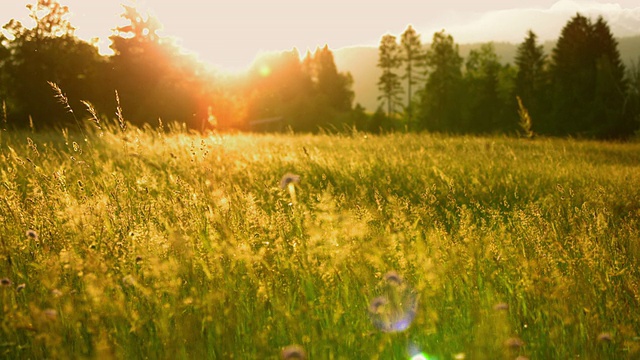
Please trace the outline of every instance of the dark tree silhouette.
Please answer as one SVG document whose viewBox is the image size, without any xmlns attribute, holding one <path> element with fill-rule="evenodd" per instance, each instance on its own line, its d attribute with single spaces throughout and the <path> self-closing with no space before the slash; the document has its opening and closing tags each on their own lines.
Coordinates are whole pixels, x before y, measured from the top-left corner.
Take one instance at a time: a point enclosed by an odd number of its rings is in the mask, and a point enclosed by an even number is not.
<svg viewBox="0 0 640 360">
<path fill-rule="evenodd" d="M 426 84 L 421 94 L 421 111 L 420 118 L 422 125 L 425 129 L 436 131 L 449 131 L 456 132 L 460 131 L 461 109 L 464 99 L 460 98 L 462 78 L 461 68 L 463 59 L 459 54 L 458 46 L 451 35 L 446 35 L 444 30 L 434 34 L 432 42 L 426 56 L 426 63 L 428 70 Z"/>
<path fill-rule="evenodd" d="M 533 31 L 529 30 L 525 39 L 518 47 L 515 62 L 517 70 L 517 74 L 515 86 L 515 93 L 513 97 L 519 96 L 529 112 L 530 116 L 543 118 L 543 110 L 546 81 L 546 56 L 543 50 L 543 46 L 537 44 L 537 36 Z M 532 128 L 538 129 L 537 122 Z"/>
<path fill-rule="evenodd" d="M 30 115 L 37 126 L 50 126 L 72 124 L 72 117 L 66 113 L 65 107 L 56 103 L 55 95 L 48 82 L 56 83 L 66 93 L 72 107 L 78 108 L 80 99 L 95 101 L 100 97 L 101 91 L 99 87 L 104 61 L 99 55 L 96 47 L 79 39 L 74 36 L 75 29 L 68 20 L 69 9 L 53 0 L 39 0 L 34 4 L 26 5 L 35 26 L 30 29 L 23 26 L 19 21 L 12 20 L 3 28 L 14 38 L 10 41 L 3 35 L 1 56 L 3 81 L 8 111 L 15 119 L 15 124 L 24 126 L 29 123 Z"/>
<path fill-rule="evenodd" d="M 381 94 L 377 99 L 386 101 L 387 113 L 387 117 L 391 119 L 395 118 L 396 111 L 395 106 L 401 104 L 401 96 L 402 91 L 400 77 L 396 71 L 402 65 L 401 50 L 394 35 L 383 35 L 379 47 L 378 67 L 382 70 L 382 74 L 379 79 L 378 84 L 378 88 Z"/>
<path fill-rule="evenodd" d="M 344 112 L 351 110 L 354 94 L 351 88 L 353 80 L 350 74 L 343 74 L 339 73 L 335 64 L 333 54 L 326 44 L 322 49 L 317 49 L 314 58 L 315 67 L 317 74 L 317 87 L 319 95 L 325 98 L 331 108 L 335 110 Z"/>
<path fill-rule="evenodd" d="M 625 105 L 625 115 L 633 125 L 633 131 L 637 132 L 640 125 L 640 57 L 634 61 L 633 61 L 627 70 L 626 79 L 628 86 L 628 90 Z"/>
<path fill-rule="evenodd" d="M 466 111 L 465 122 L 462 126 L 464 130 L 476 133 L 483 133 L 494 132 L 504 130 L 504 123 L 502 122 L 503 110 L 505 106 L 500 96 L 500 75 L 502 70 L 502 66 L 491 42 L 481 46 L 480 50 L 472 50 L 469 55 L 466 62 L 465 83 L 465 103 L 464 108 Z"/>
<path fill-rule="evenodd" d="M 552 123 L 547 129 L 554 135 L 579 135 L 593 137 L 623 137 L 631 131 L 632 125 L 623 115 L 623 111 L 626 88 L 624 81 L 624 67 L 620 59 L 616 41 L 613 37 L 606 22 L 600 17 L 595 24 L 578 13 L 565 26 L 553 52 L 550 71 L 553 90 L 553 104 Z"/>
<path fill-rule="evenodd" d="M 405 71 L 402 79 L 406 81 L 407 87 L 407 102 L 406 109 L 407 121 L 411 124 L 413 121 L 413 86 L 418 84 L 418 82 L 421 78 L 419 74 L 421 70 L 421 65 L 424 65 L 424 53 L 419 35 L 411 25 L 409 25 L 402 35 L 401 38 L 401 43 L 402 61 L 404 65 Z"/>
</svg>

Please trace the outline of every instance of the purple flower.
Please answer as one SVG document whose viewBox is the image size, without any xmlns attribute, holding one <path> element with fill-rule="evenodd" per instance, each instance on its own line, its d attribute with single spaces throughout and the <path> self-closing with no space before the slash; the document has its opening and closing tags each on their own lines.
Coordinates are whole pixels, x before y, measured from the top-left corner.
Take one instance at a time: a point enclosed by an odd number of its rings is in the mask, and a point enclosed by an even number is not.
<svg viewBox="0 0 640 360">
<path fill-rule="evenodd" d="M 301 346 L 297 345 L 289 345 L 282 350 L 281 355 L 283 360 L 305 360 L 306 358 L 306 354 L 304 350 Z"/>
<path fill-rule="evenodd" d="M 286 173 L 281 180 L 280 188 L 285 189 L 291 184 L 300 182 L 300 177 L 301 176 L 290 173 Z"/>
</svg>

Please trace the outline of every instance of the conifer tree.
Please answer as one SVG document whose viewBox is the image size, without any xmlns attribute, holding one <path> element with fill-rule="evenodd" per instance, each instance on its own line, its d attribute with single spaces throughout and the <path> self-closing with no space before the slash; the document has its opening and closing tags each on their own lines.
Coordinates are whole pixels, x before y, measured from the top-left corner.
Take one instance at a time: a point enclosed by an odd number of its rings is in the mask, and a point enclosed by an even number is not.
<svg viewBox="0 0 640 360">
<path fill-rule="evenodd" d="M 456 132 L 460 130 L 461 113 L 460 104 L 460 94 L 462 78 L 461 67 L 464 59 L 459 55 L 459 48 L 451 35 L 447 35 L 444 30 L 435 33 L 429 50 L 426 55 L 426 63 L 428 74 L 425 86 L 421 94 L 421 112 L 420 119 L 426 129 L 438 131 L 452 131 Z"/>
<path fill-rule="evenodd" d="M 632 61 L 626 73 L 626 81 L 628 85 L 627 93 L 624 110 L 625 110 L 625 116 L 633 125 L 634 123 L 633 131 L 637 132 L 640 125 L 640 56 L 636 61 Z"/>
<path fill-rule="evenodd" d="M 413 99 L 413 86 L 418 84 L 419 76 L 418 76 L 420 64 L 422 64 L 424 55 L 420 38 L 420 36 L 410 24 L 402 35 L 401 38 L 401 43 L 402 61 L 404 65 L 405 72 L 402 78 L 407 84 L 407 103 L 406 108 L 407 118 L 410 123 L 413 119 L 413 107 L 412 103 Z"/>
<path fill-rule="evenodd" d="M 553 123 L 549 130 L 554 134 L 563 135 L 569 134 L 593 137 L 627 137 L 633 125 L 623 114 L 626 86 L 624 80 L 625 71 L 617 47 L 617 42 L 613 37 L 606 22 L 600 17 L 595 23 L 578 13 L 564 27 L 552 55 L 551 78 L 553 89 Z"/>
<path fill-rule="evenodd" d="M 480 49 L 471 51 L 466 61 L 464 109 L 467 111 L 466 118 L 461 130 L 479 133 L 483 133 L 501 130 L 500 118 L 504 105 L 500 98 L 499 80 L 502 66 L 496 53 L 492 43 L 482 44 Z"/>
<path fill-rule="evenodd" d="M 396 112 L 395 107 L 400 104 L 401 99 L 400 95 L 402 92 L 400 77 L 396 71 L 402 64 L 400 49 L 395 36 L 388 34 L 382 37 L 379 47 L 378 67 L 382 70 L 382 74 L 379 79 L 378 84 L 378 90 L 382 93 L 377 100 L 385 100 L 387 109 L 387 117 L 391 119 L 395 117 Z"/>
<path fill-rule="evenodd" d="M 334 57 L 327 44 L 323 48 L 317 49 L 314 58 L 314 64 L 317 76 L 317 87 L 319 94 L 327 100 L 331 108 L 338 111 L 350 111 L 354 96 L 354 92 L 350 89 L 353 82 L 351 75 L 339 73 L 335 64 Z"/>
<path fill-rule="evenodd" d="M 514 98 L 519 97 L 526 106 L 530 114 L 544 118 L 542 115 L 542 110 L 545 82 L 546 76 L 545 72 L 546 56 L 544 53 L 543 46 L 537 44 L 537 36 L 533 31 L 529 30 L 525 39 L 518 47 L 515 62 L 517 73 Z"/>
</svg>

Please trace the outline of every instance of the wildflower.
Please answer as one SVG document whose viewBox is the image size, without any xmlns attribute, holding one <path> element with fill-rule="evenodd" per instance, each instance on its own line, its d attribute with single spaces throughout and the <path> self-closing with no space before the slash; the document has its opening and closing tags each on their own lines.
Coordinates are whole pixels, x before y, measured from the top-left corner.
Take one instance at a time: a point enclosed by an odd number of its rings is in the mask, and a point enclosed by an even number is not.
<svg viewBox="0 0 640 360">
<path fill-rule="evenodd" d="M 295 174 L 287 173 L 282 178 L 280 186 L 283 189 L 287 189 L 290 184 L 299 183 L 300 181 L 300 176 Z"/>
<path fill-rule="evenodd" d="M 493 309 L 496 311 L 504 311 L 508 310 L 509 307 L 507 303 L 499 303 L 495 305 L 494 305 Z"/>
<path fill-rule="evenodd" d="M 384 277 L 385 281 L 390 284 L 395 285 L 399 285 L 402 283 L 402 279 L 400 275 L 396 272 L 395 271 L 391 271 L 384 275 Z"/>
<path fill-rule="evenodd" d="M 283 360 L 305 360 L 306 358 L 306 354 L 304 350 L 301 346 L 297 345 L 291 345 L 286 347 L 282 350 L 281 355 Z"/>
<path fill-rule="evenodd" d="M 599 342 L 608 343 L 612 342 L 613 338 L 612 334 L 608 333 L 605 332 L 598 335 L 597 339 Z"/>
<path fill-rule="evenodd" d="M 521 339 L 514 337 L 506 340 L 504 344 L 505 344 L 505 346 L 511 349 L 516 350 L 524 346 L 524 342 Z"/>
<path fill-rule="evenodd" d="M 0 284 L 4 287 L 6 287 L 11 286 L 12 282 L 7 278 L 3 278 L 0 280 Z"/>
<path fill-rule="evenodd" d="M 26 236 L 29 238 L 34 240 L 38 238 L 38 235 L 36 231 L 31 229 L 29 229 L 28 231 L 27 229 Z"/>
</svg>

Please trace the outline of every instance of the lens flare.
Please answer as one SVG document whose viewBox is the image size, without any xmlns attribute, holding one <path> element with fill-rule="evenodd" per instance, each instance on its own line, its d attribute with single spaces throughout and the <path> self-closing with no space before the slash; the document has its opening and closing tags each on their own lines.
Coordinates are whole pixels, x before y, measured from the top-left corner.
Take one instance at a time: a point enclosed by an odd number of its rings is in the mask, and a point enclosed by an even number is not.
<svg viewBox="0 0 640 360">
<path fill-rule="evenodd" d="M 434 359 L 430 357 L 426 354 L 422 353 L 419 353 L 414 355 L 409 359 L 412 360 L 432 360 Z"/>
<path fill-rule="evenodd" d="M 373 325 L 378 329 L 384 332 L 400 332 L 408 329 L 415 317 L 417 310 L 418 298 L 414 291 L 405 283 L 397 273 L 393 272 L 388 276 L 384 277 L 383 294 L 372 299 L 369 305 L 369 315 Z"/>
<path fill-rule="evenodd" d="M 259 71 L 260 75 L 263 77 L 268 77 L 271 73 L 271 69 L 268 65 L 264 64 L 260 66 Z"/>
</svg>

